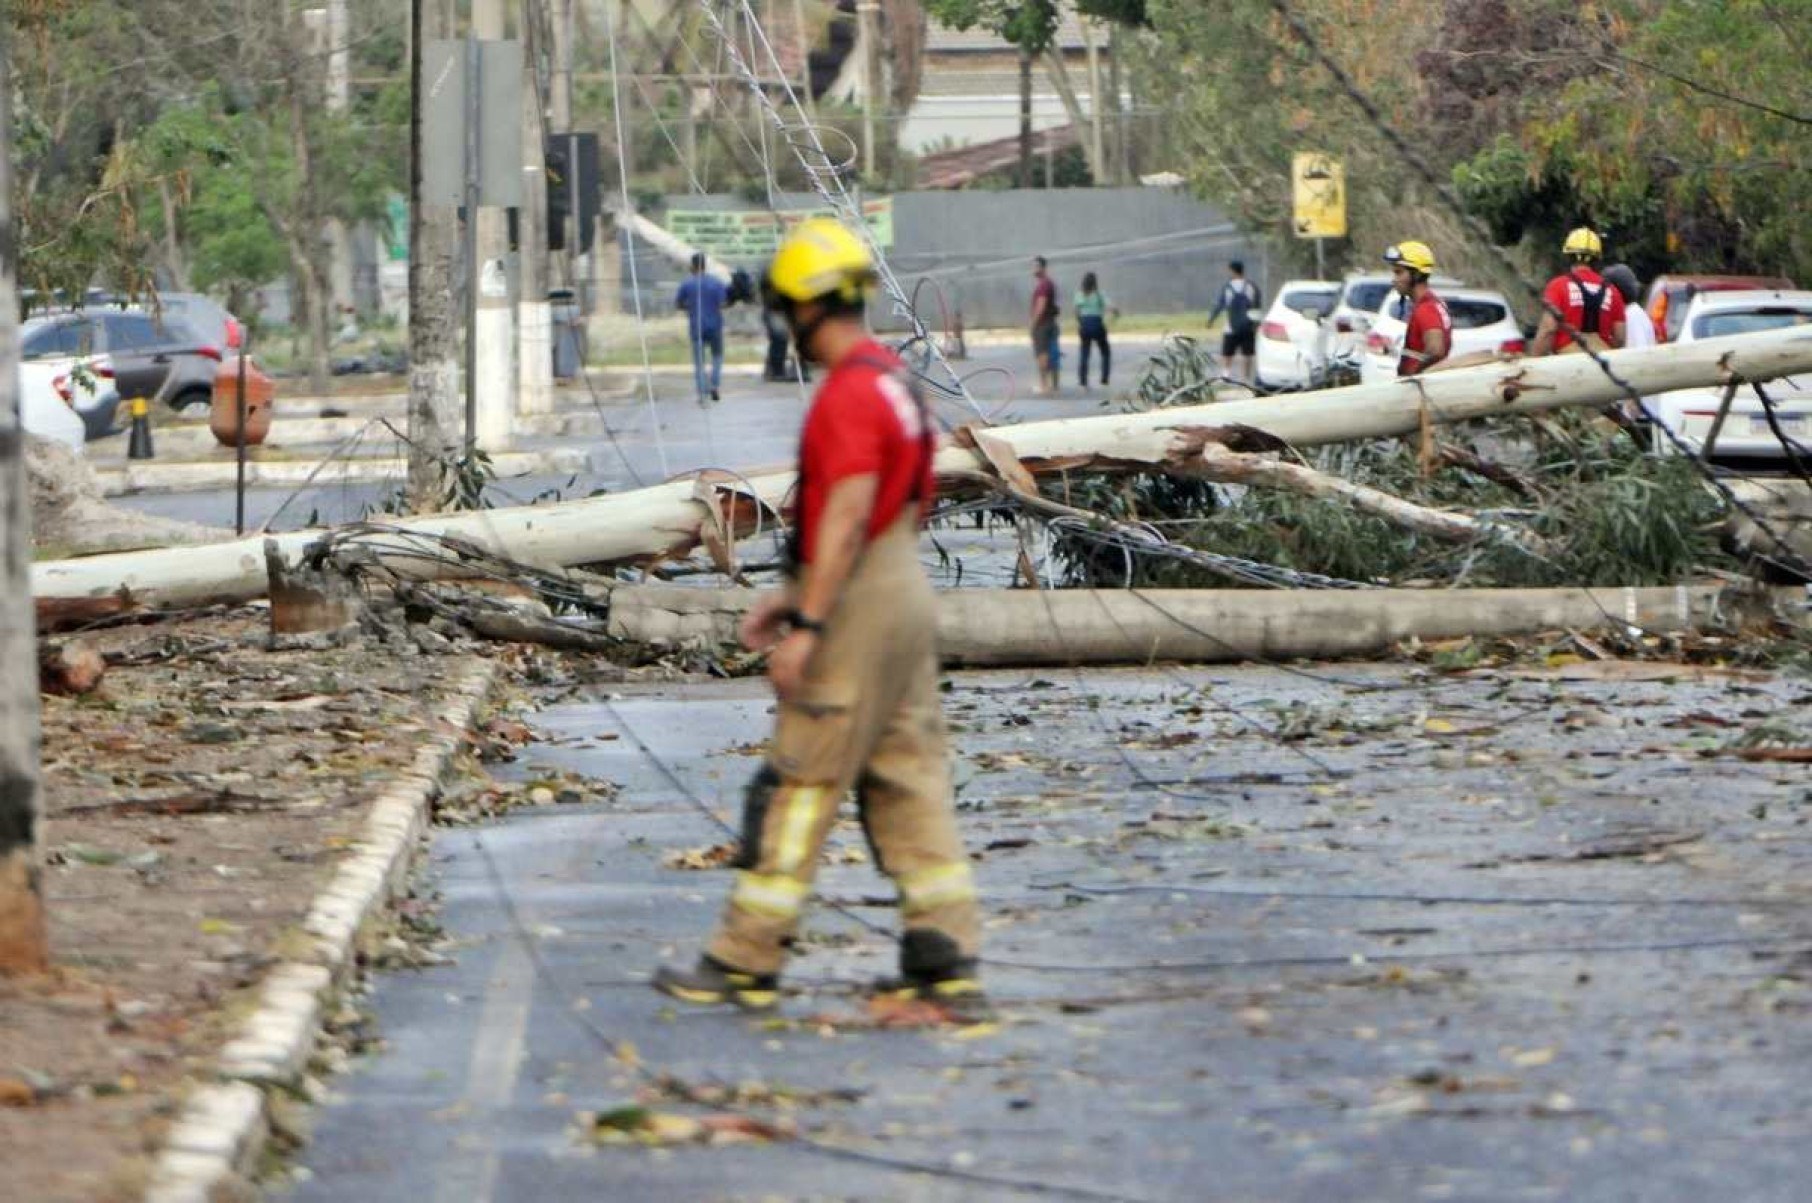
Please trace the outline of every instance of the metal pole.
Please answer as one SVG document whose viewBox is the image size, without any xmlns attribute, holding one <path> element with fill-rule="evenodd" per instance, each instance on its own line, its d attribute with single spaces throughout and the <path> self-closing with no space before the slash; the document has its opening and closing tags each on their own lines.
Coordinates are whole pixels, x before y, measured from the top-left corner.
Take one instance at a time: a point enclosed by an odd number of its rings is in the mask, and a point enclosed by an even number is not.
<svg viewBox="0 0 1812 1203">
<path fill-rule="evenodd" d="M 481 59 L 478 39 L 468 34 L 466 41 L 465 89 L 464 93 L 465 111 L 465 200 L 464 253 L 466 305 L 464 450 L 468 458 L 476 448 L 477 394 L 478 234 L 480 163 L 479 123 L 480 117 Z"/>
<path fill-rule="evenodd" d="M 236 494 L 235 533 L 243 536 L 245 528 L 245 507 L 248 401 L 246 392 L 247 382 L 247 364 L 250 336 L 243 323 L 237 366 L 236 424 L 235 448 L 236 456 Z"/>
<path fill-rule="evenodd" d="M 1316 257 L 1316 278 L 1320 280 L 1326 278 L 1324 256 L 1324 238 L 1317 237 L 1314 241 Z"/>
</svg>

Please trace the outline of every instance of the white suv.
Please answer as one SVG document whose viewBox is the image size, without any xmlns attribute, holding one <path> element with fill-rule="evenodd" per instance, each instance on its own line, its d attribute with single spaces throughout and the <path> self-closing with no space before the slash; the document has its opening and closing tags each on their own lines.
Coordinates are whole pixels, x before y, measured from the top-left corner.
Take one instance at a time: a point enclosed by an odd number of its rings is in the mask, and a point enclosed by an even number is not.
<svg viewBox="0 0 1812 1203">
<path fill-rule="evenodd" d="M 1812 324 L 1812 291 L 1787 290 L 1701 291 L 1687 303 L 1675 341 L 1684 344 L 1704 339 L 1761 332 L 1791 326 Z M 1790 457 L 1770 423 L 1766 407 L 1752 388 L 1739 388 L 1712 447 L 1712 458 L 1719 463 L 1770 470 L 1785 467 Z M 1675 390 L 1649 397 L 1645 400 L 1650 414 L 1699 454 L 1722 405 L 1723 387 Z M 1762 386 L 1774 403 L 1774 421 L 1802 459 L 1810 454 L 1802 448 L 1812 440 L 1812 373 L 1772 381 Z M 1672 442 L 1657 433 L 1656 450 L 1674 450 Z"/>
<path fill-rule="evenodd" d="M 1453 324 L 1453 343 L 1448 359 L 1484 352 L 1519 355 L 1526 351 L 1525 338 L 1504 295 L 1496 290 L 1435 286 L 1435 292 L 1447 305 Z M 1393 292 L 1373 316 L 1361 362 L 1361 382 L 1369 384 L 1396 378 L 1397 364 L 1406 327 L 1407 302 Z"/>
</svg>

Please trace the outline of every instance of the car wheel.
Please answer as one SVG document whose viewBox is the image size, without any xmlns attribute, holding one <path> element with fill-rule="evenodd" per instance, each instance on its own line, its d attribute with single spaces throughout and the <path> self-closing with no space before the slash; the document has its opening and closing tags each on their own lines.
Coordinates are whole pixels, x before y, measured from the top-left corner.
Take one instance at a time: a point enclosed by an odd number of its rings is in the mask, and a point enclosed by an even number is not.
<svg viewBox="0 0 1812 1203">
<path fill-rule="evenodd" d="M 209 390 L 201 388 L 191 388 L 183 391 L 171 400 L 170 405 L 177 413 L 187 413 L 191 408 L 196 406 L 207 407 L 211 405 L 212 396 Z"/>
</svg>

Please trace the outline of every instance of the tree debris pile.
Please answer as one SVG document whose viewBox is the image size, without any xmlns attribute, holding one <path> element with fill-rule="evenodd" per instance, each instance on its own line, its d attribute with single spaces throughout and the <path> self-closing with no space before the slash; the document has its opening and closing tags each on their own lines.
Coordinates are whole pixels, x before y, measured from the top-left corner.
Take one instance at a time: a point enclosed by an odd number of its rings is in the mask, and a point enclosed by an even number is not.
<svg viewBox="0 0 1812 1203">
<path fill-rule="evenodd" d="M 1325 447 L 1305 455 L 1288 449 L 1275 458 L 1312 469 L 1350 493 L 1354 485 L 1424 509 L 1429 516 L 1479 523 L 1491 536 L 1460 541 L 1392 520 L 1343 497 L 1170 476 L 1068 481 L 1067 502 L 1117 522 L 1145 525 L 1188 547 L 1365 584 L 1532 587 L 1669 584 L 1743 566 L 1721 541 L 1726 506 L 1688 460 L 1650 455 L 1616 426 L 1594 415 L 1565 410 L 1523 418 L 1503 418 L 1416 442 L 1392 439 Z M 1053 551 L 1067 585 L 1222 588 L 1228 580 L 1199 564 L 1172 558 L 1141 558 L 1072 526 L 1053 533 Z M 1166 359 L 1160 386 L 1188 374 Z M 1139 410 L 1159 390 L 1140 387 Z"/>
</svg>

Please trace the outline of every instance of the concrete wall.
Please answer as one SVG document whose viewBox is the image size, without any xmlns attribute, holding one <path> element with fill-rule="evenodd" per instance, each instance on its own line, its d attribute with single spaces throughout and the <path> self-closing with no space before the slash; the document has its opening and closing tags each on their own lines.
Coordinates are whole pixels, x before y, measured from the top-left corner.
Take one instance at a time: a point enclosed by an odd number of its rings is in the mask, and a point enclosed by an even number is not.
<svg viewBox="0 0 1812 1203">
<path fill-rule="evenodd" d="M 922 279 L 918 307 L 927 326 L 939 327 L 941 308 L 960 309 L 967 329 L 1023 326 L 1029 309 L 1031 256 L 1047 257 L 1068 325 L 1072 298 L 1084 271 L 1095 270 L 1104 290 L 1123 312 L 1166 313 L 1206 312 L 1223 280 L 1227 260 L 1241 257 L 1270 296 L 1266 250 L 1234 227 L 1220 212 L 1171 188 L 903 192 L 894 194 L 895 243 L 886 257 L 908 292 Z M 682 271 L 661 257 L 638 245 L 636 263 L 647 313 L 667 313 Z M 756 208 L 740 196 L 670 196 L 670 207 L 735 210 Z M 776 199 L 782 209 L 811 207 L 817 198 L 793 193 Z M 875 315 L 877 328 L 895 330 L 903 324 L 880 305 Z M 632 307 L 626 256 L 622 280 L 625 311 Z"/>
</svg>

